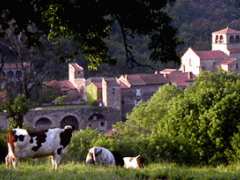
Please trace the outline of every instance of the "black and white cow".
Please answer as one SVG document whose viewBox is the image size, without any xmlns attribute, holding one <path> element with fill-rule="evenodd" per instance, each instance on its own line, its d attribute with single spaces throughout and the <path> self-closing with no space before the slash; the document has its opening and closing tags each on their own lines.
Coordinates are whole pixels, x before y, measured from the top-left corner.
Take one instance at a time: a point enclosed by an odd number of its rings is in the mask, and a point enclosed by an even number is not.
<svg viewBox="0 0 240 180">
<path fill-rule="evenodd" d="M 93 148 L 89 149 L 86 159 L 86 163 L 88 164 L 105 165 L 115 165 L 115 159 L 112 153 L 107 149 L 103 147 L 91 147 Z"/>
<path fill-rule="evenodd" d="M 59 165 L 66 147 L 69 143 L 71 139 L 73 130 L 71 126 L 66 126 L 63 128 L 57 128 L 49 129 L 44 131 L 32 133 L 29 132 L 25 129 L 16 128 L 9 131 L 7 137 L 8 154 L 5 158 L 5 162 L 7 167 L 13 166 L 15 168 L 18 159 L 27 158 L 31 157 L 31 158 L 47 156 L 52 156 L 51 161 L 52 159 L 52 165 L 53 169 L 57 169 L 58 165 Z"/>
</svg>

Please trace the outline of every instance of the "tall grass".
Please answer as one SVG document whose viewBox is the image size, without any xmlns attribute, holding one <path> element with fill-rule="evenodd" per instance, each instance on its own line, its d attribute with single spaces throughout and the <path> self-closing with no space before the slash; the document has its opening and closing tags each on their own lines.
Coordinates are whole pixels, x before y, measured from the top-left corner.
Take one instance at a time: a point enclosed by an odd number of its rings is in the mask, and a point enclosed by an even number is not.
<svg viewBox="0 0 240 180">
<path fill-rule="evenodd" d="M 17 168 L 18 169 L 6 169 L 2 163 L 0 166 L 0 179 L 8 180 L 13 179 L 25 180 L 38 179 L 49 180 L 53 179 L 62 180 L 69 180 L 74 179 L 79 180 L 83 179 L 90 180 L 122 180 L 155 179 L 195 179 L 199 180 L 210 179 L 219 179 L 228 180 L 240 179 L 240 164 L 231 165 L 231 166 L 206 167 L 195 167 L 181 166 L 174 164 L 169 164 L 165 163 L 159 164 L 151 164 L 140 170 L 130 170 L 119 167 L 88 166 L 84 164 L 80 163 L 69 162 L 61 165 L 57 171 L 54 171 L 51 169 L 50 162 L 46 161 L 35 162 L 33 161 L 29 161 L 25 162 L 21 162 Z"/>
</svg>

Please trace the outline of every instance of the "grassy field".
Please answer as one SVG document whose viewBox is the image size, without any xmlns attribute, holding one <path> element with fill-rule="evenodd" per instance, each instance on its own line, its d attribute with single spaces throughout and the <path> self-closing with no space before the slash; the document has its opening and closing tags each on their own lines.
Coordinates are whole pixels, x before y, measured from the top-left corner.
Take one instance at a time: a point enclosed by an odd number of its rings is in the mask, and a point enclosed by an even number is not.
<svg viewBox="0 0 240 180">
<path fill-rule="evenodd" d="M 30 161 L 32 162 L 25 162 L 20 163 L 17 169 L 6 169 L 3 163 L 0 166 L 0 180 L 27 180 L 36 179 L 49 180 L 53 179 L 60 180 L 69 180 L 73 179 L 80 180 L 121 180 L 121 179 L 125 180 L 144 179 L 144 180 L 151 179 L 186 179 L 190 180 L 193 179 L 197 179 L 201 180 L 208 179 L 236 180 L 240 179 L 240 165 L 223 166 L 213 167 L 192 167 L 180 166 L 173 164 L 152 164 L 148 166 L 141 170 L 129 170 L 118 167 L 99 167 L 87 166 L 83 164 L 79 163 L 66 163 L 61 165 L 57 171 L 53 171 L 51 168 L 50 163 L 44 162 L 46 163 L 41 162 L 41 163 Z"/>
</svg>

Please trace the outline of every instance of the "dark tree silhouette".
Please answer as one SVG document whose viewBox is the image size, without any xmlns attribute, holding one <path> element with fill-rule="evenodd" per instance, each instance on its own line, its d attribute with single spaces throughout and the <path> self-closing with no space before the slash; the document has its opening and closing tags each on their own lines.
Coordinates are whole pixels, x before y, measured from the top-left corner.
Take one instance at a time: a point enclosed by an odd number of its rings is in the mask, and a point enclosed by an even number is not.
<svg viewBox="0 0 240 180">
<path fill-rule="evenodd" d="M 17 25 L 16 33 L 23 32 L 29 37 L 29 45 L 33 45 L 38 38 L 37 34 L 42 33 L 47 34 L 49 39 L 55 40 L 59 37 L 70 37 L 78 41 L 81 50 L 91 67 L 94 68 L 103 63 L 113 63 L 114 59 L 108 54 L 108 49 L 104 40 L 111 34 L 112 27 L 113 23 L 118 23 L 120 27 L 126 55 L 126 59 L 129 66 L 137 65 L 141 66 L 141 64 L 135 60 L 131 51 L 131 47 L 128 42 L 128 37 L 132 37 L 135 35 L 148 35 L 151 40 L 148 46 L 152 52 L 151 60 L 166 62 L 171 60 L 174 61 L 178 60 L 175 50 L 178 43 L 175 36 L 176 31 L 171 25 L 171 20 L 166 13 L 165 8 L 170 3 L 172 3 L 176 0 L 132 0 L 127 2 L 123 1 L 99 0 L 78 1 L 76 0 L 31 0 L 27 1 L 17 0 L 9 0 L 0 4 L 0 23 L 2 27 L 2 34 L 9 26 L 9 21 Z M 29 25 L 34 25 L 38 31 L 29 30 Z"/>
</svg>

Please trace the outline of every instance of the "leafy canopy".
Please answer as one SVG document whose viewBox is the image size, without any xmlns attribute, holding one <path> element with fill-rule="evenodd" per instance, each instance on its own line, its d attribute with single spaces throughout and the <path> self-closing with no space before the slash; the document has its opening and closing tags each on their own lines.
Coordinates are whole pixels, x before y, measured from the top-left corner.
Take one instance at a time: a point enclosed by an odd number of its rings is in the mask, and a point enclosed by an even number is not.
<svg viewBox="0 0 240 180">
<path fill-rule="evenodd" d="M 92 68 L 96 67 L 105 62 L 112 63 L 115 61 L 108 55 L 108 49 L 104 40 L 111 34 L 113 23 L 117 23 L 120 28 L 125 49 L 127 62 L 132 66 L 136 62 L 131 52 L 131 48 L 128 44 L 128 38 L 138 34 L 143 35 L 148 35 L 151 40 L 148 47 L 152 50 L 152 59 L 164 62 L 171 60 L 177 60 L 175 49 L 178 43 L 175 35 L 176 31 L 171 25 L 171 20 L 164 10 L 168 3 L 172 3 L 176 0 L 153 1 L 149 0 L 118 1 L 102 0 L 90 0 L 86 1 L 68 0 L 59 1 L 57 0 L 31 0 L 27 1 L 17 0 L 11 0 L 0 3 L 0 20 L 3 34 L 9 26 L 9 22 L 17 24 L 16 33 L 23 31 L 28 37 L 32 37 L 33 41 L 37 39 L 39 33 L 43 33 L 48 35 L 49 39 L 55 40 L 59 37 L 71 37 L 79 42 L 79 46 Z"/>
</svg>

